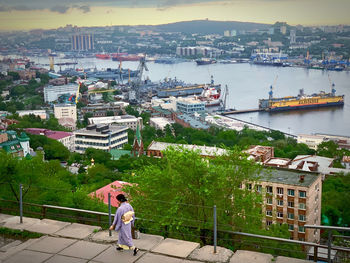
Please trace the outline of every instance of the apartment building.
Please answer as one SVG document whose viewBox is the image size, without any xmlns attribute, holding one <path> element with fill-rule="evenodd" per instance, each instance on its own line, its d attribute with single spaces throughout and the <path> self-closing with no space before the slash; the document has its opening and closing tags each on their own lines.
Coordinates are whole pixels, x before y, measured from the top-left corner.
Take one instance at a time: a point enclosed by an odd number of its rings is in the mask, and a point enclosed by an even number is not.
<svg viewBox="0 0 350 263">
<path fill-rule="evenodd" d="M 64 118 L 72 118 L 76 123 L 77 119 L 77 115 L 76 106 L 75 104 L 57 104 L 55 105 L 54 106 L 54 114 L 55 118 L 59 119 Z"/>
<path fill-rule="evenodd" d="M 93 124 L 95 125 L 90 125 L 83 129 L 78 130 L 74 131 L 75 139 L 75 151 L 80 153 L 84 153 L 87 148 L 93 148 L 108 151 L 112 149 L 121 149 L 128 141 L 128 132 L 127 134 L 128 127 L 124 126 L 112 125 L 99 125 Z"/>
<path fill-rule="evenodd" d="M 321 225 L 321 206 L 322 184 L 322 176 L 316 173 L 303 173 L 282 169 L 274 169 L 272 170 L 264 170 L 259 180 L 254 185 L 249 183 L 241 186 L 254 190 L 263 194 L 263 212 L 265 216 L 263 223 L 268 227 L 272 224 L 288 224 L 288 228 L 292 239 L 297 240 L 313 242 L 319 242 L 320 238 L 320 230 L 310 229 L 304 227 L 304 225 Z"/>
</svg>

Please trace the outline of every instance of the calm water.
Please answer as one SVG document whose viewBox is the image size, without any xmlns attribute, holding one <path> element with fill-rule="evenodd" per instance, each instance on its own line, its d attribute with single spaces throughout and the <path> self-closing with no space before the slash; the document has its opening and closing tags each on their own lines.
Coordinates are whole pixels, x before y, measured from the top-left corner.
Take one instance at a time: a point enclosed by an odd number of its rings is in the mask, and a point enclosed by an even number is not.
<svg viewBox="0 0 350 263">
<path fill-rule="evenodd" d="M 212 74 L 216 83 L 223 86 L 228 85 L 229 89 L 229 94 L 227 104 L 228 108 L 245 109 L 258 108 L 258 100 L 261 98 L 267 98 L 270 86 L 278 75 L 274 91 L 274 97 L 289 96 L 294 96 L 299 93 L 299 89 L 304 88 L 305 94 L 310 94 L 318 92 L 321 90 L 328 92 L 331 90 L 329 79 L 336 84 L 337 94 L 345 94 L 345 104 L 343 108 L 327 108 L 311 110 L 304 110 L 276 113 L 269 113 L 263 112 L 234 115 L 235 118 L 255 123 L 267 127 L 294 134 L 305 133 L 317 133 L 315 132 L 350 136 L 350 72 L 326 72 L 319 70 L 311 70 L 300 68 L 290 68 L 268 67 L 246 64 L 216 64 L 201 66 L 197 66 L 195 62 L 187 62 L 172 65 L 151 63 L 147 63 L 149 71 L 144 73 L 153 81 L 163 80 L 165 77 L 172 78 L 176 77 L 181 80 L 191 83 L 209 83 Z M 117 68 L 120 62 L 106 61 L 93 59 L 81 59 L 76 67 L 96 67 L 99 69 L 110 67 Z M 136 62 L 123 62 L 123 68 L 137 69 L 138 63 Z M 43 59 L 32 59 L 36 62 L 47 63 L 49 60 Z"/>
</svg>

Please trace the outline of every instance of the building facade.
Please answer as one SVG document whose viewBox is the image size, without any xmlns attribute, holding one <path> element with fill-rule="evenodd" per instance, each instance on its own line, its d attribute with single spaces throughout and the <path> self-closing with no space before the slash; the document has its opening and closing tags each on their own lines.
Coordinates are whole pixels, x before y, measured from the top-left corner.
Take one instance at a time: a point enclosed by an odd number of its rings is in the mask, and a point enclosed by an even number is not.
<svg viewBox="0 0 350 263">
<path fill-rule="evenodd" d="M 11 131 L 6 131 L 0 132 L 0 150 L 1 148 L 4 150 L 8 153 L 14 155 L 12 156 L 25 157 L 30 153 L 29 137 L 23 132 L 22 132 L 19 137 L 16 132 L 9 130 Z"/>
<path fill-rule="evenodd" d="M 78 51 L 84 51 L 93 50 L 94 48 L 94 38 L 92 34 L 76 34 L 71 36 L 71 50 Z"/>
<path fill-rule="evenodd" d="M 76 95 L 79 87 L 77 84 L 66 84 L 68 85 L 54 86 L 50 85 L 46 87 L 44 87 L 44 101 L 46 102 L 50 102 L 57 101 L 59 97 L 59 96 L 67 94 L 72 95 Z"/>
<path fill-rule="evenodd" d="M 60 124 L 61 125 L 71 130 L 75 130 L 76 126 L 77 118 L 76 104 L 55 104 L 54 107 L 54 114 L 55 118 L 57 118 Z"/>
<path fill-rule="evenodd" d="M 263 213 L 265 216 L 262 222 L 268 227 L 273 224 L 287 224 L 292 239 L 301 241 L 316 242 L 320 242 L 320 230 L 304 228 L 305 225 L 321 225 L 321 207 L 322 185 L 322 176 L 316 173 L 302 173 L 283 169 L 274 169 L 269 172 L 264 172 L 256 184 L 242 184 L 242 188 L 247 188 L 263 194 Z"/>
<path fill-rule="evenodd" d="M 16 113 L 20 116 L 18 117 L 22 117 L 26 115 L 30 115 L 31 114 L 39 117 L 43 120 L 47 119 L 47 114 L 45 110 L 19 110 L 21 111 L 16 111 Z"/>
<path fill-rule="evenodd" d="M 84 153 L 87 148 L 93 148 L 108 151 L 112 149 L 119 149 L 123 148 L 124 144 L 128 143 L 128 132 L 127 134 L 128 127 L 124 126 L 112 125 L 98 125 L 94 124 L 86 127 L 86 128 L 74 131 L 75 139 L 75 151 L 80 153 Z"/>
<path fill-rule="evenodd" d="M 107 112 L 113 112 L 114 115 L 118 115 L 120 112 L 124 112 L 125 106 L 126 108 L 129 104 L 130 103 L 122 102 L 113 102 L 115 103 L 104 104 L 106 103 L 90 104 L 88 106 L 81 108 L 81 112 L 83 115 L 87 113 L 92 113 L 93 115 L 93 117 L 103 117 L 107 116 Z"/>
<path fill-rule="evenodd" d="M 62 143 L 69 151 L 73 152 L 74 150 L 74 146 L 75 138 L 74 134 L 70 132 L 58 131 L 54 131 L 46 129 L 38 128 L 25 128 L 26 132 L 30 133 L 30 134 L 46 136 L 48 138 L 56 140 Z"/>
<path fill-rule="evenodd" d="M 177 112 L 179 112 L 187 114 L 193 114 L 196 112 L 200 113 L 205 112 L 205 103 L 189 98 L 181 98 L 176 101 L 176 106 Z"/>
<path fill-rule="evenodd" d="M 139 125 L 141 130 L 142 130 L 142 118 L 140 117 L 136 117 L 129 115 L 123 115 L 119 116 L 115 116 L 101 117 L 96 117 L 88 118 L 89 124 L 113 124 L 122 126 L 126 126 L 132 130 L 136 130 L 137 126 L 138 125 Z"/>
</svg>

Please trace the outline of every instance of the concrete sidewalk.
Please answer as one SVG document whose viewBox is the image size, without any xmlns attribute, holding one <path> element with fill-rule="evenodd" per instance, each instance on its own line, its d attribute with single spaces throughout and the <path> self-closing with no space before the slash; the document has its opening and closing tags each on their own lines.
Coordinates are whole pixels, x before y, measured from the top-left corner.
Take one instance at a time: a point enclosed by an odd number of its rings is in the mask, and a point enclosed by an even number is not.
<svg viewBox="0 0 350 263">
<path fill-rule="evenodd" d="M 23 224 L 19 224 L 19 218 L 15 216 L 11 216 L 0 214 L 0 226 L 15 229 L 21 229 L 46 235 L 37 239 L 32 239 L 20 244 L 7 245 L 2 251 L 0 255 L 0 263 L 81 263 L 87 262 L 96 263 L 179 263 L 212 262 L 225 262 L 229 263 L 242 262 L 257 262 L 261 263 L 274 262 L 303 263 L 308 261 L 282 257 L 275 258 L 271 255 L 248 251 L 237 251 L 234 253 L 229 249 L 218 247 L 218 253 L 214 254 L 212 246 L 205 246 L 201 248 L 199 243 L 172 239 L 154 235 L 141 234 L 140 239 L 134 240 L 134 243 L 140 250 L 137 256 L 133 256 L 131 251 L 116 251 L 115 247 L 115 243 L 118 238 L 117 234 L 114 230 L 111 238 L 108 231 L 101 231 L 100 227 L 43 219 L 43 220 L 24 217 Z"/>
</svg>

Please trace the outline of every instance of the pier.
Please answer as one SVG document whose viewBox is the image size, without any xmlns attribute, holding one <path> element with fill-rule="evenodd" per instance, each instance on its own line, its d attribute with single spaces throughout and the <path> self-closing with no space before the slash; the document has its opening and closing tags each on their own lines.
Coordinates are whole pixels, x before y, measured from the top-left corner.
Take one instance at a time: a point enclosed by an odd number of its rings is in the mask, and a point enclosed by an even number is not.
<svg viewBox="0 0 350 263">
<path fill-rule="evenodd" d="M 256 108 L 257 109 L 253 109 L 239 110 L 235 110 L 222 112 L 219 114 L 226 116 L 224 115 L 236 114 L 249 113 L 253 112 L 257 112 L 264 111 L 264 109 Z"/>
</svg>

